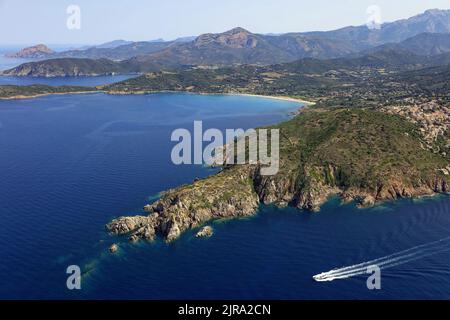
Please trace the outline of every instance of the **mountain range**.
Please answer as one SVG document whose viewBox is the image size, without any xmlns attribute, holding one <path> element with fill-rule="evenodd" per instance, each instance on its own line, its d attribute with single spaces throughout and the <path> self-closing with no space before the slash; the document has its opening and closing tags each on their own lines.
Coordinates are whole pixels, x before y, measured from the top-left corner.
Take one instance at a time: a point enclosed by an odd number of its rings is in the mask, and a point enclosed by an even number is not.
<svg viewBox="0 0 450 320">
<path fill-rule="evenodd" d="M 450 52 L 450 33 L 423 33 L 416 36 L 407 39 L 398 43 L 389 43 L 367 50 L 361 53 L 366 53 L 384 50 L 388 49 L 392 50 L 403 51 L 408 51 L 417 55 L 428 56 L 432 56 L 439 55 L 445 53 Z"/>
<path fill-rule="evenodd" d="M 324 32 L 290 33 L 278 35 L 268 35 L 256 34 L 239 27 L 220 34 L 202 34 L 194 39 L 190 38 L 170 41 L 136 42 L 129 43 L 113 42 L 119 46 L 109 45 L 93 47 L 83 50 L 74 50 L 48 54 L 52 59 L 24 64 L 2 73 L 8 75 L 30 76 L 81 75 L 92 75 L 118 73 L 137 73 L 161 70 L 182 69 L 194 66 L 217 67 L 246 64 L 253 65 L 270 65 L 291 62 L 305 58 L 324 59 L 350 58 L 355 59 L 365 57 L 382 56 L 389 64 L 389 59 L 396 59 L 401 64 L 409 64 L 413 59 L 418 63 L 432 64 L 439 63 L 436 58 L 430 60 L 418 57 L 444 55 L 450 51 L 450 10 L 441 10 L 433 9 L 411 18 L 381 25 L 379 29 L 370 29 L 366 26 L 348 27 L 336 30 Z"/>
<path fill-rule="evenodd" d="M 444 10 L 432 9 L 426 11 L 422 14 L 417 15 L 410 18 L 382 24 L 379 29 L 370 29 L 366 26 L 351 26 L 332 31 L 322 32 L 311 32 L 305 34 L 321 38 L 331 38 L 353 43 L 355 50 L 362 50 L 387 43 L 394 43 L 402 41 L 422 33 L 450 33 L 450 10 Z"/>
</svg>

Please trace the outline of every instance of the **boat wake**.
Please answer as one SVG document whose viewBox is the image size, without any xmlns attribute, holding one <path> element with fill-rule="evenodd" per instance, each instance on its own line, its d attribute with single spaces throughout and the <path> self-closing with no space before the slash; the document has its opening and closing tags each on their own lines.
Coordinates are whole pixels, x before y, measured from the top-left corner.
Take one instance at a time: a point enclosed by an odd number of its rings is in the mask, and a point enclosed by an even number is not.
<svg viewBox="0 0 450 320">
<path fill-rule="evenodd" d="M 415 247 L 402 251 L 380 258 L 354 265 L 336 269 L 313 276 L 313 279 L 319 282 L 327 282 L 341 279 L 345 279 L 360 275 L 367 274 L 370 267 L 375 266 L 379 267 L 381 269 L 385 269 L 400 265 L 450 250 L 450 237 L 446 237 L 446 238 Z"/>
</svg>

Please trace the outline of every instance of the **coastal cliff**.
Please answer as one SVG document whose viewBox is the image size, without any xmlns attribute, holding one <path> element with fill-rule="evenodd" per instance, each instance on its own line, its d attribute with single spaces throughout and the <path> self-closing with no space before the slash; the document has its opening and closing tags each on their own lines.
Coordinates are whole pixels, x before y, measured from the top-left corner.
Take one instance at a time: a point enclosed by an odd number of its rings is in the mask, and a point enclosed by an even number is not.
<svg viewBox="0 0 450 320">
<path fill-rule="evenodd" d="M 259 200 L 254 190 L 252 177 L 253 171 L 251 167 L 243 166 L 230 168 L 206 179 L 197 181 L 190 185 L 183 186 L 179 188 L 165 192 L 160 200 L 144 208 L 149 216 L 124 217 L 114 220 L 107 226 L 107 230 L 118 235 L 128 234 L 132 242 L 141 238 L 149 240 L 153 240 L 158 233 L 168 241 L 173 241 L 185 230 L 198 227 L 210 220 L 224 218 L 238 218 L 253 215 L 258 208 Z"/>
<path fill-rule="evenodd" d="M 209 221 L 224 218 L 238 218 L 256 214 L 260 204 L 283 206 L 293 206 L 303 210 L 319 211 L 321 206 L 331 195 L 339 195 L 344 203 L 353 201 L 360 207 L 371 206 L 382 201 L 450 192 L 450 163 L 448 158 L 420 147 L 422 139 L 417 126 L 398 116 L 363 109 L 309 110 L 302 112 L 292 120 L 273 127 L 280 129 L 280 171 L 274 176 L 261 176 L 261 165 L 227 165 L 220 173 L 194 183 L 165 192 L 159 200 L 145 207 L 148 216 L 122 217 L 111 221 L 106 227 L 111 234 L 126 235 L 133 241 L 141 239 L 154 240 L 158 235 L 169 242 L 178 238 L 182 232 L 202 226 Z"/>
</svg>

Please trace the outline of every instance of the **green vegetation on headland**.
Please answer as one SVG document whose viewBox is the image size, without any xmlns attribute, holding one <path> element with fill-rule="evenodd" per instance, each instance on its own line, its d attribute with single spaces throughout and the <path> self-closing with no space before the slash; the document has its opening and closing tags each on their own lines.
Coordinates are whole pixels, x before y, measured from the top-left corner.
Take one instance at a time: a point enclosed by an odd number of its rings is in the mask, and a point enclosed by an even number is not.
<svg viewBox="0 0 450 320">
<path fill-rule="evenodd" d="M 98 89 L 90 87 L 74 86 L 58 86 L 36 85 L 25 86 L 9 85 L 2 85 L 0 88 L 0 100 L 5 99 L 22 99 L 31 98 L 48 95 L 55 94 L 85 93 L 89 92 L 93 92 Z"/>
<path fill-rule="evenodd" d="M 157 234 L 172 242 L 185 230 L 198 227 L 213 219 L 243 217 L 255 214 L 260 203 L 282 206 L 294 206 L 300 209 L 317 210 L 332 195 L 339 194 L 344 201 L 354 201 L 363 206 L 370 206 L 380 201 L 405 197 L 411 197 L 449 191 L 450 176 L 445 168 L 449 166 L 448 158 L 421 147 L 422 140 L 417 126 L 398 116 L 365 109 L 324 109 L 308 108 L 290 121 L 271 127 L 280 129 L 280 171 L 275 176 L 261 176 L 259 165 L 228 165 L 218 174 L 163 193 L 161 199 L 144 208 L 150 215 L 118 218 L 107 225 L 107 230 L 113 234 L 126 235 L 133 241 L 141 239 L 153 240 Z"/>
</svg>

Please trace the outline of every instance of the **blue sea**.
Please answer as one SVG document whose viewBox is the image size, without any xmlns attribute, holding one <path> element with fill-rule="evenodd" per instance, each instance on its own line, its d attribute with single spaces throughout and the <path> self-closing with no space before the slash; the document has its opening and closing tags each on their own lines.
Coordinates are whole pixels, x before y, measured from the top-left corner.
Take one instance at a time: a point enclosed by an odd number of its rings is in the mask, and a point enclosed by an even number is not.
<svg viewBox="0 0 450 320">
<path fill-rule="evenodd" d="M 97 93 L 82 95 L 63 95 L 16 101 L 0 101 L 0 298 L 5 299 L 420 299 L 450 299 L 450 197 L 444 195 L 428 199 L 399 201 L 364 210 L 356 209 L 353 204 L 341 205 L 338 199 L 332 199 L 317 213 L 263 206 L 253 218 L 213 222 L 214 235 L 207 239 L 194 238 L 195 230 L 187 232 L 176 242 L 169 244 L 163 242 L 130 244 L 126 239 L 106 234 L 104 227 L 111 219 L 124 215 L 142 214 L 142 207 L 157 198 L 159 192 L 213 174 L 215 170 L 202 166 L 174 166 L 170 160 L 170 153 L 174 143 L 170 141 L 171 132 L 177 128 L 192 129 L 194 120 L 204 120 L 204 128 L 247 128 L 276 123 L 289 118 L 289 113 L 299 107 L 298 103 L 253 97 L 176 94 L 158 94 L 134 96 L 112 96 Z M 337 268 L 355 265 L 411 249 L 397 259 L 388 257 L 383 260 L 389 268 L 381 269 L 381 290 L 367 290 L 366 282 L 369 275 L 362 274 L 351 278 L 326 282 L 315 282 L 312 276 Z M 68 265 L 79 265 L 83 273 L 80 290 L 68 290 L 66 286 Z M 107 249 L 114 242 L 121 246 L 117 254 L 110 254 Z"/>
</svg>

